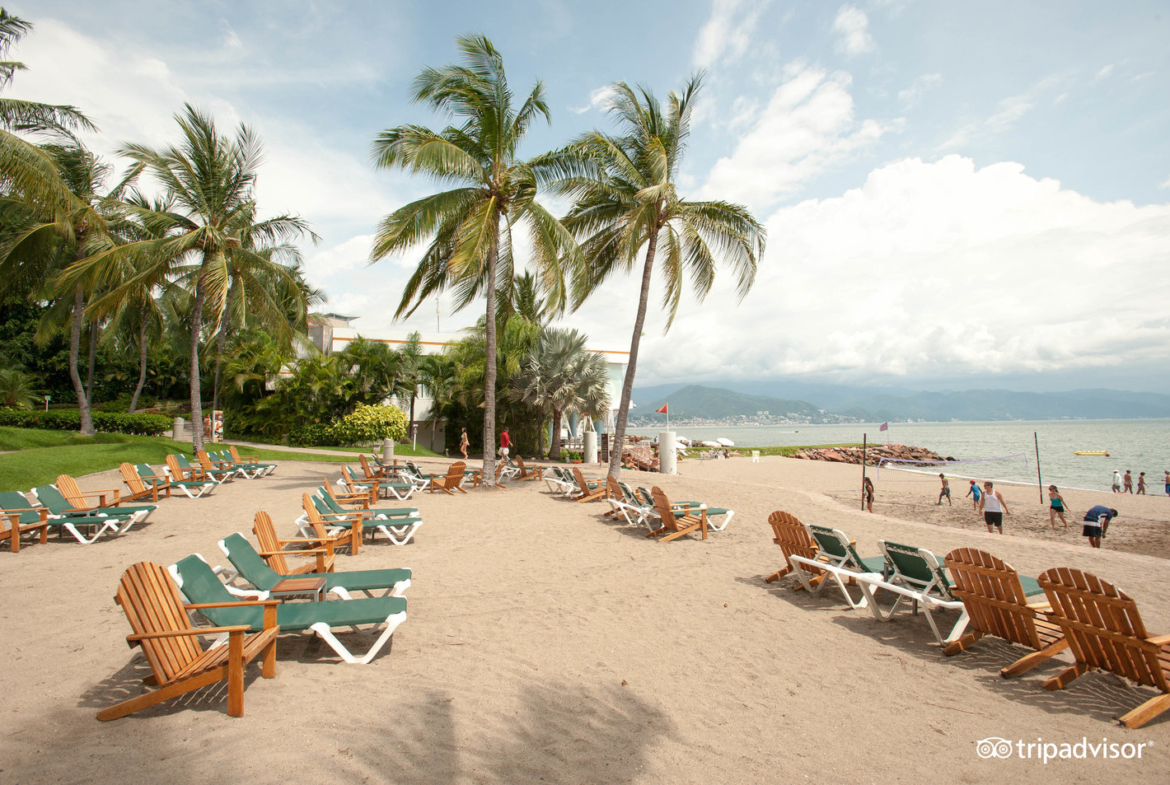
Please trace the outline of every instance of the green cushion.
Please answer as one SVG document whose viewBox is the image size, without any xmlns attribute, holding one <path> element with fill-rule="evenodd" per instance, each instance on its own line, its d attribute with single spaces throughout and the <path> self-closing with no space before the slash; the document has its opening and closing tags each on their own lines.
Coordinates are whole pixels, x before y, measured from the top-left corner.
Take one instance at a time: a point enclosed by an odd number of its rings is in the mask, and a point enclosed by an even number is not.
<svg viewBox="0 0 1170 785">
<path fill-rule="evenodd" d="M 413 572 L 409 569 L 377 569 L 328 573 L 324 575 L 327 589 L 342 588 L 351 591 L 362 591 L 391 588 L 397 584 L 411 579 Z"/>
<path fill-rule="evenodd" d="M 1035 595 L 1044 595 L 1044 590 L 1040 587 L 1036 578 L 1021 575 L 1018 576 L 1026 597 L 1031 597 Z"/>
<path fill-rule="evenodd" d="M 18 492 L 13 491 L 0 493 L 0 510 L 20 510 L 30 508 L 32 505 Z M 40 515 L 36 512 L 19 512 L 19 522 L 23 524 L 39 523 Z"/>
<path fill-rule="evenodd" d="M 304 577 L 279 574 L 269 566 L 246 539 L 237 533 L 228 536 L 223 542 L 228 551 L 228 558 L 244 579 L 259 589 L 269 591 L 282 579 L 290 577 Z M 325 574 L 327 588 L 343 588 L 349 590 L 363 590 L 389 588 L 411 577 L 411 569 L 383 569 L 329 573 Z"/>
<path fill-rule="evenodd" d="M 64 511 L 73 509 L 73 505 L 54 487 L 49 485 L 34 488 L 38 501 L 49 510 L 52 515 L 63 515 L 71 522 L 75 523 L 85 518 L 102 517 L 123 521 L 129 519 L 129 515 L 119 515 L 115 512 L 115 508 L 106 508 L 104 516 L 94 513 L 86 512 L 68 513 Z"/>
</svg>

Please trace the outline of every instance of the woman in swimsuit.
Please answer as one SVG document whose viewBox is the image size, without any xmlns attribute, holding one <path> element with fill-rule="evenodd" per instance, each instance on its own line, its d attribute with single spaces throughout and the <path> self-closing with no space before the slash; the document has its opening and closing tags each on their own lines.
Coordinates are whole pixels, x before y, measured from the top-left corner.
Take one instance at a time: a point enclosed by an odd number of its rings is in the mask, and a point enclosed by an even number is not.
<svg viewBox="0 0 1170 785">
<path fill-rule="evenodd" d="M 469 440 L 465 426 L 461 432 L 461 436 L 459 445 L 459 449 L 465 461 L 468 459 L 468 454 Z"/>
<path fill-rule="evenodd" d="M 867 476 L 864 480 L 863 491 L 865 501 L 867 509 L 870 513 L 874 513 L 872 507 L 875 495 L 874 485 Z"/>
<path fill-rule="evenodd" d="M 1058 515 L 1065 529 L 1069 528 L 1064 516 L 1064 511 L 1066 507 L 1064 500 L 1055 485 L 1049 485 L 1048 491 L 1050 502 L 1050 526 L 1055 531 L 1055 521 Z"/>
</svg>

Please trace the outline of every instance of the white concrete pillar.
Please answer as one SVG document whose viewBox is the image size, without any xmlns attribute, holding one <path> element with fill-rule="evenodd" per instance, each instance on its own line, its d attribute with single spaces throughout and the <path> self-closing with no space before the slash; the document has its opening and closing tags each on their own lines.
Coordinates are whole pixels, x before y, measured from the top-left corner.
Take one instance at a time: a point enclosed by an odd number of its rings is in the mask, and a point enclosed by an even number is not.
<svg viewBox="0 0 1170 785">
<path fill-rule="evenodd" d="M 675 449 L 676 439 L 676 432 L 670 431 L 664 431 L 659 433 L 658 439 L 660 468 L 660 473 L 667 474 L 677 474 L 677 453 Z"/>
<path fill-rule="evenodd" d="M 382 447 L 382 461 L 385 463 L 389 463 L 393 461 L 394 457 L 394 440 L 387 438 L 383 440 Z"/>
<path fill-rule="evenodd" d="M 593 431 L 587 431 L 584 433 L 583 450 L 583 463 L 588 464 L 594 464 L 598 462 L 598 442 L 597 433 Z"/>
</svg>

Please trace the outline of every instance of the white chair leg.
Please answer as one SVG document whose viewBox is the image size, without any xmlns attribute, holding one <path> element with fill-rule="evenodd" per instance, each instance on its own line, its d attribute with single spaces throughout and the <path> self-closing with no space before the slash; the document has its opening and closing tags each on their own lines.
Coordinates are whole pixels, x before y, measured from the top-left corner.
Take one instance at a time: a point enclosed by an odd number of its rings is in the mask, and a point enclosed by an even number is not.
<svg viewBox="0 0 1170 785">
<path fill-rule="evenodd" d="M 365 654 L 360 657 L 355 657 L 335 636 L 327 623 L 321 622 L 313 625 L 309 628 L 314 632 L 338 654 L 348 664 L 368 664 L 380 651 L 396 629 L 406 619 L 407 613 L 403 611 L 389 615 L 385 621 L 386 628 Z"/>
</svg>

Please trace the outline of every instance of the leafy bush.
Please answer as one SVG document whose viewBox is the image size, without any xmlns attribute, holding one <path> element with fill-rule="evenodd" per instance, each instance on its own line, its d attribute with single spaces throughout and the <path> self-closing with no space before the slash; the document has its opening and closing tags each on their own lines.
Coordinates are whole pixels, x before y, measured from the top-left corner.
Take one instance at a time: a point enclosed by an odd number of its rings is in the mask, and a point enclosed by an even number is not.
<svg viewBox="0 0 1170 785">
<path fill-rule="evenodd" d="M 146 414 L 124 414 L 101 412 L 93 412 L 92 417 L 95 429 L 100 432 L 145 435 L 158 435 L 170 430 L 172 423 L 171 419 L 165 416 Z M 0 426 L 6 426 L 52 430 L 77 430 L 80 426 L 80 413 L 76 410 L 24 411 L 13 409 L 0 409 Z"/>
<path fill-rule="evenodd" d="M 289 443 L 299 446 L 344 446 L 373 443 L 388 438 L 398 441 L 405 440 L 407 428 L 407 417 L 401 410 L 393 406 L 374 406 L 359 403 L 353 412 L 332 423 L 301 426 L 292 430 Z"/>
</svg>

